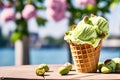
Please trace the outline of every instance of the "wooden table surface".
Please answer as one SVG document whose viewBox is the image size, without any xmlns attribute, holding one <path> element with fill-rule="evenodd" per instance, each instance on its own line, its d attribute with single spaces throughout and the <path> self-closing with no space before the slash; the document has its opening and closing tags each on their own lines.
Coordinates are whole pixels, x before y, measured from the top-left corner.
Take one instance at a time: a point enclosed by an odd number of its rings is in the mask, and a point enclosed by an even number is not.
<svg viewBox="0 0 120 80">
<path fill-rule="evenodd" d="M 118 73 L 119 74 L 115 73 L 108 74 L 96 73 L 78 73 L 76 72 L 74 67 L 73 66 L 73 70 L 68 73 L 70 74 L 62 76 L 58 73 L 58 69 L 63 65 L 47 65 L 50 67 L 50 71 L 45 73 L 45 79 L 51 80 L 55 79 L 54 80 L 62 79 L 60 80 L 75 80 L 88 79 L 86 80 L 91 79 L 96 79 L 94 80 L 102 79 L 100 80 L 107 79 L 111 80 L 115 79 L 119 79 L 120 80 L 120 74 Z M 39 79 L 43 80 L 44 78 L 42 76 L 38 76 L 35 74 L 35 70 L 38 65 L 24 65 L 22 66 L 6 66 L 0 67 L 0 80 L 41 80 Z"/>
</svg>

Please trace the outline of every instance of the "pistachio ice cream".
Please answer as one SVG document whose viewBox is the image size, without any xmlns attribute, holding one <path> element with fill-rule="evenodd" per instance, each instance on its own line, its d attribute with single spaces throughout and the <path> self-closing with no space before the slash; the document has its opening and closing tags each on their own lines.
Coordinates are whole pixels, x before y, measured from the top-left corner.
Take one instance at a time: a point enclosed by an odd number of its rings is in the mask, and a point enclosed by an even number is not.
<svg viewBox="0 0 120 80">
<path fill-rule="evenodd" d="M 89 17 L 85 16 L 76 26 L 75 28 L 68 31 L 67 31 L 65 36 L 64 39 L 68 42 L 72 41 L 73 43 L 78 44 L 83 44 L 87 43 L 91 45 L 93 45 L 93 46 L 95 49 L 98 45 L 100 41 L 101 40 L 106 39 L 108 36 L 109 26 L 107 20 L 105 18 L 98 16 L 91 16 Z"/>
</svg>

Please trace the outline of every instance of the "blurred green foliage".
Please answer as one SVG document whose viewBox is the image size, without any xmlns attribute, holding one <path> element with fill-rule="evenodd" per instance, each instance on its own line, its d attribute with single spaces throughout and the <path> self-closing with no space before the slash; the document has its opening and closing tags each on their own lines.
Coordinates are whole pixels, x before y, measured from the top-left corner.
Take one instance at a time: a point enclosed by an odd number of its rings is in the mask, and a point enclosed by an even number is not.
<svg viewBox="0 0 120 80">
<path fill-rule="evenodd" d="M 33 6 L 37 9 L 35 10 L 45 10 L 45 6 L 43 6 L 43 4 L 44 0 L 7 0 L 10 1 L 14 8 L 15 8 L 15 12 L 18 13 L 22 13 L 23 8 L 24 10 L 25 5 L 30 4 L 35 5 Z M 27 26 L 27 21 L 26 21 L 21 17 L 20 19 L 16 19 L 15 22 L 17 26 L 16 30 L 14 32 L 12 35 L 11 40 L 11 42 L 14 42 L 19 39 L 22 39 L 22 36 L 27 35 L 25 36 L 29 36 L 28 25 Z M 47 20 L 38 15 L 37 14 L 36 21 L 37 22 L 39 26 L 44 25 L 45 25 L 45 23 Z M 41 5 L 36 5 L 39 4 Z"/>
<path fill-rule="evenodd" d="M 69 8 L 67 9 L 69 13 L 70 12 L 71 15 L 69 19 L 69 25 L 75 24 L 78 22 L 75 22 L 80 20 L 85 16 L 89 16 L 92 12 L 92 14 L 97 15 L 104 17 L 105 17 L 106 12 L 107 13 L 110 13 L 110 9 L 117 5 L 120 1 L 120 0 L 96 0 L 96 5 L 92 6 L 94 5 L 87 5 L 83 7 L 79 7 L 81 6 L 77 7 L 73 4 L 72 0 L 67 0 L 68 4 L 69 2 Z"/>
<path fill-rule="evenodd" d="M 69 20 L 68 22 L 68 26 L 78 23 L 78 21 L 80 21 L 83 17 L 87 15 L 88 17 L 91 13 L 93 14 L 105 17 L 106 12 L 107 13 L 110 13 L 110 9 L 116 6 L 120 1 L 120 0 L 96 0 L 96 5 L 92 6 L 94 5 L 87 5 L 83 7 L 77 6 L 75 4 L 75 0 L 67 0 L 67 2 L 69 6 L 67 9 L 67 12 L 71 13 L 70 14 L 70 16 L 68 20 Z M 47 10 L 46 9 L 45 5 L 44 4 L 45 0 L 7 0 L 10 1 L 13 6 L 15 9 L 16 13 L 19 13 L 17 12 L 21 13 L 23 9 L 26 4 L 30 4 L 34 5 L 34 6 L 38 12 L 38 10 L 43 11 Z M 23 35 L 25 35 L 29 36 L 28 27 L 27 22 L 22 18 L 18 19 L 15 20 L 15 21 L 17 25 L 17 27 L 13 34 L 12 33 L 11 41 L 14 42 L 18 39 L 21 39 Z M 37 22 L 39 26 L 44 25 L 46 25 L 44 24 L 48 21 L 46 19 L 39 15 L 38 14 L 36 18 L 36 22 Z M 52 38 L 48 37 L 47 39 L 51 40 L 49 41 L 52 42 Z"/>
</svg>

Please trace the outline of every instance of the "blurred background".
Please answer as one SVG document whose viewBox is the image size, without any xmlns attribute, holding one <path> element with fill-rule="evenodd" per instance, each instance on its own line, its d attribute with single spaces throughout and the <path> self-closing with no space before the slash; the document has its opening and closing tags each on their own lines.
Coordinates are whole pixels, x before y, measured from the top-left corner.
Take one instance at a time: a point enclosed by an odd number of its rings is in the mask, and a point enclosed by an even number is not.
<svg viewBox="0 0 120 80">
<path fill-rule="evenodd" d="M 11 66 L 18 65 L 31 64 L 29 65 L 36 64 L 40 64 L 44 63 L 49 64 L 62 64 L 66 62 L 72 62 L 68 44 L 66 42 L 64 39 L 64 33 L 68 30 L 70 25 L 75 24 L 77 24 L 85 15 L 90 16 L 91 13 L 96 15 L 101 16 L 107 19 L 109 24 L 109 35 L 108 39 L 103 42 L 103 46 L 101 51 L 100 60 L 98 61 L 103 61 L 106 59 L 111 58 L 120 57 L 120 0 L 0 0 L 0 66 Z"/>
</svg>

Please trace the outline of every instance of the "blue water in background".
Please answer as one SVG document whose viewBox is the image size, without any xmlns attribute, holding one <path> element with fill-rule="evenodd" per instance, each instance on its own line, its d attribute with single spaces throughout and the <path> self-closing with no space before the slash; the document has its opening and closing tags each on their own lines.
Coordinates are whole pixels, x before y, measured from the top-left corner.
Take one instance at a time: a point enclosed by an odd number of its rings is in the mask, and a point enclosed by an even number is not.
<svg viewBox="0 0 120 80">
<path fill-rule="evenodd" d="M 45 48 L 39 49 L 31 48 L 30 51 L 30 64 L 40 64 L 44 63 L 49 64 L 62 64 L 68 61 L 68 50 L 65 48 Z M 0 66 L 10 66 L 14 65 L 15 61 L 15 57 L 14 50 L 13 48 L 0 48 Z M 118 57 L 120 56 L 120 48 L 102 48 L 99 61 L 101 62 L 105 60 L 106 59 L 108 59 Z"/>
</svg>

